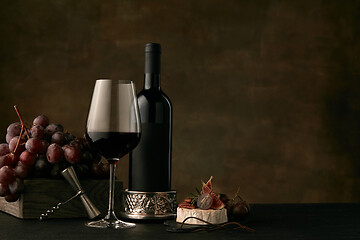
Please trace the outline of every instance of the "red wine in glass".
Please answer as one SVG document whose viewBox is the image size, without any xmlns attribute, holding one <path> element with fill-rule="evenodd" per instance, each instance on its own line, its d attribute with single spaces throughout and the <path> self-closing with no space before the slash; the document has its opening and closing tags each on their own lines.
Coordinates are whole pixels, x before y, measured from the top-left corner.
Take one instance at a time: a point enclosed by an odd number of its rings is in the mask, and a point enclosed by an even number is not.
<svg viewBox="0 0 360 240">
<path fill-rule="evenodd" d="M 131 132 L 86 132 L 86 138 L 92 147 L 96 149 L 103 156 L 108 159 L 112 159 L 115 163 L 122 157 L 128 153 L 138 145 L 140 138 L 141 133 Z"/>
</svg>

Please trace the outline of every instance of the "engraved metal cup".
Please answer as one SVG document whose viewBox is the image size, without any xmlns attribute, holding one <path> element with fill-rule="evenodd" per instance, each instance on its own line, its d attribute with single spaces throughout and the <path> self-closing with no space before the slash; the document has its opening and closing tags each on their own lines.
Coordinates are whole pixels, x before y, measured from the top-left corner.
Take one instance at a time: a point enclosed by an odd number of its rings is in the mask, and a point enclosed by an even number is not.
<svg viewBox="0 0 360 240">
<path fill-rule="evenodd" d="M 176 206 L 177 208 L 176 199 L 176 191 L 158 192 L 148 192 L 134 191 L 130 191 L 126 189 L 122 193 L 122 207 L 121 216 L 126 218 L 133 219 L 150 219 L 148 220 L 157 219 L 165 219 L 172 218 L 176 217 Z"/>
</svg>

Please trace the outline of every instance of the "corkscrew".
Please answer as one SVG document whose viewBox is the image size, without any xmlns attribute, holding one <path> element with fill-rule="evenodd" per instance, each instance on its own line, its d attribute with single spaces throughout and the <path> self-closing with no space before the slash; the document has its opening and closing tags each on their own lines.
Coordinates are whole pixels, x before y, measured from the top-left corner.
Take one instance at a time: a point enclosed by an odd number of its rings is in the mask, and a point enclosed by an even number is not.
<svg viewBox="0 0 360 240">
<path fill-rule="evenodd" d="M 62 171 L 62 173 L 63 177 L 68 181 L 71 186 L 76 192 L 76 194 L 67 200 L 63 202 L 58 203 L 57 205 L 48 210 L 44 213 L 40 215 L 39 219 L 42 220 L 46 218 L 50 215 L 54 213 L 55 211 L 59 210 L 61 206 L 69 202 L 78 197 L 80 197 L 81 200 L 87 212 L 90 219 L 92 219 L 100 215 L 100 212 L 90 200 L 87 196 L 82 188 L 75 172 L 72 166 L 71 166 Z"/>
<path fill-rule="evenodd" d="M 46 213 L 41 214 L 40 218 L 38 219 L 42 220 L 46 218 L 50 215 L 54 213 L 55 211 L 59 210 L 62 205 L 64 205 L 77 197 L 81 194 L 84 194 L 82 193 L 84 192 L 80 191 L 73 196 L 64 202 L 61 202 L 59 203 L 55 206 L 45 212 Z"/>
</svg>

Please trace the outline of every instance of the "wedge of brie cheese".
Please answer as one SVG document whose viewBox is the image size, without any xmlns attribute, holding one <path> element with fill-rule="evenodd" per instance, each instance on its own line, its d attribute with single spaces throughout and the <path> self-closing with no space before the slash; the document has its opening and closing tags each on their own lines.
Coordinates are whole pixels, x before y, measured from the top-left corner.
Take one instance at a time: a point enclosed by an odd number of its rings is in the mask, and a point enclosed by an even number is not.
<svg viewBox="0 0 360 240">
<path fill-rule="evenodd" d="M 212 224 L 220 224 L 224 223 L 228 221 L 226 208 L 224 208 L 217 210 L 211 209 L 203 210 L 198 208 L 194 209 L 179 208 L 178 206 L 177 211 L 177 215 L 176 222 L 181 223 L 187 218 L 190 217 L 196 217 L 206 221 Z M 186 220 L 185 224 L 203 225 L 207 225 L 207 223 L 198 220 L 194 218 L 189 218 L 191 219 Z"/>
</svg>

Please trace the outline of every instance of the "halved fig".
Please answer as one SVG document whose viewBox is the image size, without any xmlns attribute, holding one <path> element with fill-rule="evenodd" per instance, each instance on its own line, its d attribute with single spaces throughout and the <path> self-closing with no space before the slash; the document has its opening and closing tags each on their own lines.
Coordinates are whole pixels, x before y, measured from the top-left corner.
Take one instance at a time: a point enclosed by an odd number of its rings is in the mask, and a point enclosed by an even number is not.
<svg viewBox="0 0 360 240">
<path fill-rule="evenodd" d="M 212 202 L 211 208 L 214 209 L 221 209 L 225 207 L 225 205 L 218 197 L 215 193 L 212 192 L 210 193 L 213 201 Z"/>
<path fill-rule="evenodd" d="M 206 184 L 202 181 L 202 185 L 203 184 L 201 193 L 208 193 L 212 192 L 212 185 L 211 181 L 213 177 L 212 175 L 209 180 L 208 180 Z"/>
</svg>

